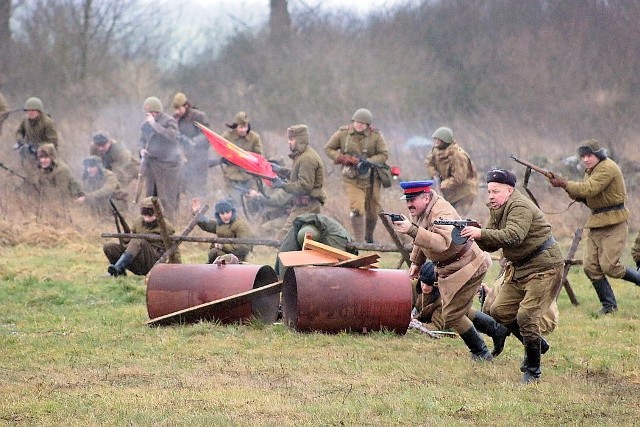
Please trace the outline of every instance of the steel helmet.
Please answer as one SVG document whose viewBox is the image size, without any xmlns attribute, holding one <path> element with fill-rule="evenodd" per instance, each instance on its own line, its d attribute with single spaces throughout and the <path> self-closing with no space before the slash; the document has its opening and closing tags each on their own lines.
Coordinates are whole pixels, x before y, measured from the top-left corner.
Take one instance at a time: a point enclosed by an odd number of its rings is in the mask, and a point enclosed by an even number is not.
<svg viewBox="0 0 640 427">
<path fill-rule="evenodd" d="M 369 125 L 371 125 L 372 121 L 372 114 L 369 110 L 364 108 L 359 108 L 361 109 L 356 110 L 354 114 L 353 113 L 352 121 L 356 121 L 361 123 L 365 123 Z"/>
<path fill-rule="evenodd" d="M 447 145 L 451 144 L 454 140 L 453 133 L 451 129 L 447 127 L 440 127 L 433 133 L 432 138 L 434 138 L 438 139 L 442 141 Z"/>
<path fill-rule="evenodd" d="M 156 97 L 151 96 L 153 97 L 149 97 L 144 101 L 143 105 L 143 109 L 145 113 L 150 112 L 163 112 L 163 109 L 161 101 Z"/>
<path fill-rule="evenodd" d="M 36 110 L 42 112 L 44 109 L 42 101 L 38 98 L 36 97 L 32 97 L 26 100 L 24 107 L 24 110 Z"/>
<path fill-rule="evenodd" d="M 317 242 L 320 237 L 320 233 L 318 229 L 314 225 L 310 224 L 306 224 L 300 228 L 297 234 L 297 239 L 300 246 L 302 246 L 306 235 L 310 233 L 310 238 Z"/>
</svg>

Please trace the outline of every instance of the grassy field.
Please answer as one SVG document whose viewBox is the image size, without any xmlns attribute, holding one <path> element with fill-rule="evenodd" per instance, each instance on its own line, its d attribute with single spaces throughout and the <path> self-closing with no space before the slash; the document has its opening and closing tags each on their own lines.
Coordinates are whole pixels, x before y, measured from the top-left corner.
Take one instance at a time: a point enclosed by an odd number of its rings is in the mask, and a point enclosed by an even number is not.
<svg viewBox="0 0 640 427">
<path fill-rule="evenodd" d="M 508 339 L 505 352 L 492 363 L 472 363 L 461 339 L 432 340 L 410 330 L 405 337 L 387 333 L 326 335 L 297 333 L 281 325 L 251 324 L 224 326 L 213 323 L 157 328 L 146 327 L 145 287 L 141 277 L 103 278 L 107 265 L 99 247 L 101 242 L 75 239 L 60 246 L 36 244 L 0 247 L 0 351 L 0 425 L 61 425 L 222 426 L 229 425 L 290 426 L 530 425 L 639 425 L 640 370 L 640 288 L 618 280 L 612 280 L 621 311 L 612 316 L 598 317 L 596 296 L 578 267 L 572 269 L 570 280 L 581 304 L 574 308 L 563 291 L 559 300 L 561 315 L 559 328 L 548 337 L 552 349 L 543 359 L 543 380 L 537 385 L 520 386 L 522 347 L 514 338 Z M 194 245 L 183 248 L 185 262 L 204 262 L 207 247 Z M 257 251 L 255 261 L 272 264 L 274 253 L 266 249 Z M 382 266 L 391 267 L 397 259 L 386 254 Z"/>
</svg>

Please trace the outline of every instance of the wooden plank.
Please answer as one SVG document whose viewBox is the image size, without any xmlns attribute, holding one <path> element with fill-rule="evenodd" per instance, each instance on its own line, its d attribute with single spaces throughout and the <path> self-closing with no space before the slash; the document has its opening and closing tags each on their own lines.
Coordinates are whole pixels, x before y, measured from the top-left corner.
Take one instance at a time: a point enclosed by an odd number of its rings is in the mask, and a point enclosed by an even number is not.
<svg viewBox="0 0 640 427">
<path fill-rule="evenodd" d="M 149 320 L 145 324 L 153 326 L 171 323 L 179 321 L 181 317 L 194 318 L 202 317 L 220 310 L 233 308 L 246 303 L 260 296 L 272 295 L 281 292 L 283 282 L 280 281 L 247 291 L 231 296 L 223 298 L 171 313 Z"/>
<path fill-rule="evenodd" d="M 344 261 L 344 260 L 356 258 L 357 256 L 348 252 L 333 247 L 319 242 L 314 241 L 305 237 L 303 244 L 303 251 L 308 250 L 313 250 L 337 258 L 337 261 Z"/>
<path fill-rule="evenodd" d="M 197 223 L 199 216 L 204 214 L 209 208 L 208 204 L 204 204 L 200 209 L 193 217 L 191 221 L 183 231 L 179 237 L 182 239 L 188 235 L 193 229 Z M 176 251 L 183 240 L 176 240 L 171 246 L 156 262 L 154 265 L 157 264 L 165 263 L 167 259 L 172 256 Z"/>
<path fill-rule="evenodd" d="M 279 252 L 278 255 L 280 261 L 284 267 L 289 267 L 309 265 L 331 265 L 341 261 L 336 257 L 312 250 L 306 250 L 304 251 L 291 251 Z"/>
<path fill-rule="evenodd" d="M 368 268 L 372 268 L 374 264 L 377 266 L 377 262 L 380 257 L 378 254 L 370 254 L 366 255 L 363 255 L 349 260 L 341 261 L 332 266 L 338 267 L 359 268 L 363 267 Z"/>
<path fill-rule="evenodd" d="M 583 228 L 577 228 L 574 234 L 572 242 L 568 251 L 564 266 L 560 283 L 561 287 L 560 285 L 557 290 L 555 297 L 557 298 L 562 287 L 564 288 L 573 306 L 578 306 L 579 304 L 577 298 L 567 278 L 570 267 L 573 265 L 579 264 L 572 258 L 574 257 L 581 239 Z"/>
</svg>

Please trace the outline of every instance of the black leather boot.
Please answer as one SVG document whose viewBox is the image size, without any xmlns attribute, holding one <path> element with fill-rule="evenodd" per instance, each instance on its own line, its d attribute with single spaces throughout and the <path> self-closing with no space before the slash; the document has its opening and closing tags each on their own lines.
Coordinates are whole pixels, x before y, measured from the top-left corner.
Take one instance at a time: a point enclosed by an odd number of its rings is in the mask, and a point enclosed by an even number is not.
<svg viewBox="0 0 640 427">
<path fill-rule="evenodd" d="M 509 324 L 505 325 L 514 336 L 524 345 L 524 341 L 522 336 L 520 333 L 519 326 L 516 321 Z M 545 338 L 540 337 L 541 354 L 545 354 L 551 348 Z M 520 367 L 520 371 L 523 372 L 527 369 L 528 363 L 526 352 Z"/>
<path fill-rule="evenodd" d="M 640 286 L 640 272 L 631 268 L 626 268 L 626 271 L 624 277 L 623 275 L 623 280 L 631 282 L 637 285 L 638 286 Z"/>
<path fill-rule="evenodd" d="M 492 356 L 487 347 L 484 341 L 475 328 L 476 327 L 472 327 L 466 332 L 460 335 L 460 336 L 470 350 L 472 359 L 476 361 L 492 361 Z"/>
<path fill-rule="evenodd" d="M 482 312 L 477 311 L 473 320 L 473 325 L 478 331 L 487 335 L 493 339 L 493 349 L 491 353 L 493 357 L 497 357 L 503 350 L 506 339 L 511 333 L 509 329 L 497 322 L 490 316 Z"/>
<path fill-rule="evenodd" d="M 617 304 L 615 296 L 613 291 L 606 277 L 600 279 L 592 280 L 592 284 L 602 305 L 602 309 L 598 312 L 601 314 L 609 314 L 617 311 Z"/>
<path fill-rule="evenodd" d="M 108 273 L 113 276 L 126 275 L 126 269 L 129 265 L 133 259 L 133 255 L 125 251 L 120 257 L 116 263 L 117 264 L 112 264 L 108 266 Z"/>
<path fill-rule="evenodd" d="M 527 364 L 523 372 L 522 384 L 527 384 L 538 381 L 541 376 L 541 369 L 540 365 L 541 359 L 541 338 L 527 338 L 525 341 L 525 357 L 527 361 Z"/>
</svg>

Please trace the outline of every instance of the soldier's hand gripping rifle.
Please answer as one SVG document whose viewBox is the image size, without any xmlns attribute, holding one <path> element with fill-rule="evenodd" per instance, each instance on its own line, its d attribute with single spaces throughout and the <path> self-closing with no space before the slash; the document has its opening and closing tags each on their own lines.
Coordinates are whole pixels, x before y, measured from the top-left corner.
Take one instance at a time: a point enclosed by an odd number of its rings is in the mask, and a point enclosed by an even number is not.
<svg viewBox="0 0 640 427">
<path fill-rule="evenodd" d="M 460 235 L 460 232 L 467 226 L 477 227 L 479 228 L 482 226 L 476 221 L 471 219 L 457 220 L 449 220 L 440 218 L 432 223 L 435 225 L 449 225 L 454 227 L 451 234 L 452 238 L 452 242 L 457 245 L 461 245 L 466 243 L 468 239 Z"/>
</svg>

